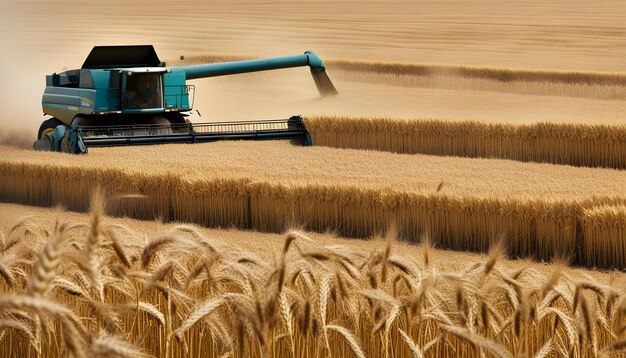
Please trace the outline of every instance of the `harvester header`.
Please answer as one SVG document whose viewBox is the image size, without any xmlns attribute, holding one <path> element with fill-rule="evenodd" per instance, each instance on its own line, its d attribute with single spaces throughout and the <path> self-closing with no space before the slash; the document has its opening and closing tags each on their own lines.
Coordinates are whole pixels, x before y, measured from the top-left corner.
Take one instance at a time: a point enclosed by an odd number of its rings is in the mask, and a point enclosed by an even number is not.
<svg viewBox="0 0 626 358">
<path fill-rule="evenodd" d="M 151 45 L 141 46 L 95 46 L 80 69 L 67 71 L 46 76 L 46 87 L 42 100 L 44 114 L 53 116 L 42 123 L 34 149 L 53 150 L 75 153 L 86 153 L 89 146 L 149 144 L 209 141 L 228 139 L 299 139 L 306 144 L 310 144 L 310 138 L 302 119 L 296 115 L 284 120 L 192 124 L 187 119 L 193 106 L 194 86 L 187 84 L 187 80 L 287 68 L 308 66 L 321 96 L 338 94 L 327 73 L 325 63 L 312 51 L 307 51 L 303 54 L 263 59 L 173 67 L 166 67 Z"/>
</svg>

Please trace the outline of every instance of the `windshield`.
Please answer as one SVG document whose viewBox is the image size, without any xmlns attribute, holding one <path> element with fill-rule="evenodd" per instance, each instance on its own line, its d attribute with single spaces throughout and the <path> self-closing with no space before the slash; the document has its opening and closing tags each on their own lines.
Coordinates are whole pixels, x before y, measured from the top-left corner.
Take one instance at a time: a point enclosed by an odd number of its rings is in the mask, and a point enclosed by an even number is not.
<svg viewBox="0 0 626 358">
<path fill-rule="evenodd" d="M 144 109 L 161 108 L 163 107 L 162 84 L 162 74 L 134 73 L 132 75 L 126 77 L 126 88 L 125 109 Z"/>
</svg>

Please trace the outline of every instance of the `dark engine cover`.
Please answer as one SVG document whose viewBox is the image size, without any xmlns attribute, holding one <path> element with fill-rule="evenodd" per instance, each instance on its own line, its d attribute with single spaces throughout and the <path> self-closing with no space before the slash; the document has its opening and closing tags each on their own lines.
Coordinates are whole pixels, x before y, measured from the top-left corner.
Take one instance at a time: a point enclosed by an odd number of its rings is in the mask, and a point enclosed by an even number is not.
<svg viewBox="0 0 626 358">
<path fill-rule="evenodd" d="M 132 46 L 95 46 L 92 50 L 82 66 L 82 69 L 97 69 L 120 68 L 143 67 L 158 67 L 161 63 L 152 45 L 134 45 Z"/>
</svg>

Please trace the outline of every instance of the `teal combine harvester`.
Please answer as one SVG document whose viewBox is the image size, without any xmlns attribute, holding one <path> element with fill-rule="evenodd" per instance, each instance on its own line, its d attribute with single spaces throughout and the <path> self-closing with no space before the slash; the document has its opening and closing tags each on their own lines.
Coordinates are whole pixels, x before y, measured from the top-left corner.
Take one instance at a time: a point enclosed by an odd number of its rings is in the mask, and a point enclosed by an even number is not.
<svg viewBox="0 0 626 358">
<path fill-rule="evenodd" d="M 194 86 L 188 85 L 186 80 L 302 66 L 309 66 L 321 96 L 332 95 L 338 93 L 325 71 L 325 64 L 314 52 L 308 51 L 301 55 L 254 60 L 175 67 L 165 67 L 158 57 L 153 46 L 95 46 L 81 68 L 46 76 L 46 86 L 42 101 L 44 114 L 52 116 L 41 124 L 34 147 L 38 150 L 47 150 L 74 153 L 86 153 L 89 147 L 203 142 L 228 139 L 296 139 L 308 146 L 312 142 L 303 120 L 300 116 L 276 120 L 232 122 L 190 123 L 187 119 L 193 106 Z"/>
</svg>

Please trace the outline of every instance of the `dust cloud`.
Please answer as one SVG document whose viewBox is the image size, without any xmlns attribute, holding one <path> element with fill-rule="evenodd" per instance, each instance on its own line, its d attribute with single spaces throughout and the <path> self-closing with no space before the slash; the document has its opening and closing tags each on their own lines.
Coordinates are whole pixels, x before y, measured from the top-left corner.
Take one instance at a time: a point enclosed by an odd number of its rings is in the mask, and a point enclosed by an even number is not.
<svg viewBox="0 0 626 358">
<path fill-rule="evenodd" d="M 37 135 L 37 131 L 44 118 L 41 107 L 41 98 L 45 85 L 45 78 L 43 74 L 46 68 L 31 59 L 23 58 L 19 50 L 9 54 L 3 54 L 1 68 L 15 69 L 2 72 L 3 79 L 0 83 L 0 144 L 16 146 L 26 148 L 31 147 Z"/>
<path fill-rule="evenodd" d="M 20 130 L 10 130 L 4 131 L 0 135 L 0 145 L 16 147 L 26 149 L 32 148 L 36 135 L 36 130 L 33 135 L 30 131 Z"/>
</svg>

